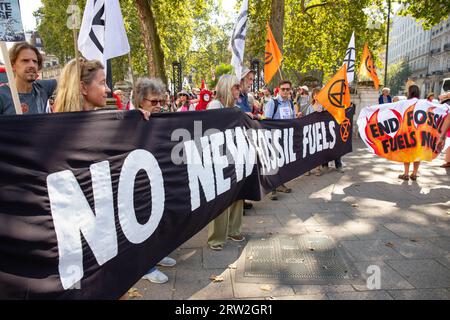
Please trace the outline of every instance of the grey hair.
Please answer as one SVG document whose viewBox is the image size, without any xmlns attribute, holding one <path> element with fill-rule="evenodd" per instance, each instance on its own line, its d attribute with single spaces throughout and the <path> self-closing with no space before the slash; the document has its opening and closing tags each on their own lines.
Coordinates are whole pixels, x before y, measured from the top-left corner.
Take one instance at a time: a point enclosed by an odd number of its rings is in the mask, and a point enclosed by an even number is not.
<svg viewBox="0 0 450 320">
<path fill-rule="evenodd" d="M 165 95 L 166 91 L 166 87 L 162 80 L 155 78 L 139 78 L 136 83 L 133 92 L 133 101 L 135 108 L 139 108 L 144 98 L 148 96 L 148 94 Z"/>
</svg>

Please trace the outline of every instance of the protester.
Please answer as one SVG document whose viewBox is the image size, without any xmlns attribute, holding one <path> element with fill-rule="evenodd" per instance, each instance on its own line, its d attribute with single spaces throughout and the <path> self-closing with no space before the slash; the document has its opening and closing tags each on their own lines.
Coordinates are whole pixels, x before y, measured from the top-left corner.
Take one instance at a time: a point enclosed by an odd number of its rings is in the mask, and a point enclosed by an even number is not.
<svg viewBox="0 0 450 320">
<path fill-rule="evenodd" d="M 267 104 L 265 112 L 265 117 L 269 119 L 280 120 L 294 119 L 301 116 L 300 112 L 296 114 L 296 113 L 293 101 L 289 98 L 292 90 L 292 83 L 288 80 L 282 80 L 279 85 L 280 89 L 280 93 L 278 97 L 273 99 Z M 275 190 L 272 191 L 271 196 L 271 200 L 278 200 L 277 192 L 290 193 L 292 190 L 283 184 Z"/>
<path fill-rule="evenodd" d="M 438 144 L 438 150 L 440 151 L 444 148 L 445 142 L 446 139 L 450 138 L 450 113 L 446 118 L 442 126 L 440 138 Z M 445 168 L 450 168 L 450 146 L 445 152 L 445 163 L 440 167 Z M 440 98 L 440 103 L 443 104 L 448 104 L 450 107 L 450 93 L 438 97 Z"/>
<path fill-rule="evenodd" d="M 398 176 L 399 179 L 407 181 L 410 179 L 414 181 L 417 180 L 418 176 L 418 172 L 420 164 L 420 160 L 419 162 L 414 162 L 413 167 L 413 172 L 410 176 L 409 173 L 410 167 L 410 163 L 404 163 L 404 173 Z M 412 98 L 420 99 L 420 90 L 418 86 L 414 84 L 408 87 L 408 99 L 414 99 Z"/>
<path fill-rule="evenodd" d="M 238 242 L 246 240 L 241 231 L 244 202 L 242 199 L 235 202 L 209 224 L 208 229 L 208 244 L 209 248 L 215 251 L 221 251 L 228 238 L 229 239 Z M 223 75 L 219 80 L 217 86 L 217 97 L 208 106 L 208 110 L 217 109 L 231 108 L 235 107 L 240 94 L 240 83 L 235 76 L 227 75 Z"/>
<path fill-rule="evenodd" d="M 254 119 L 261 119 L 262 114 L 263 116 L 263 111 L 258 100 L 255 97 L 253 93 L 249 93 L 248 96 L 249 100 L 249 104 L 252 109 L 252 112 Z"/>
<path fill-rule="evenodd" d="M 382 89 L 382 93 L 379 97 L 379 101 L 378 99 L 380 105 L 383 104 L 391 103 L 392 101 L 392 99 L 390 95 L 390 89 L 386 87 Z"/>
<path fill-rule="evenodd" d="M 303 86 L 302 85 L 301 90 L 302 88 L 299 102 L 297 106 L 298 106 L 298 112 L 302 112 L 303 115 L 305 110 L 309 105 L 311 100 L 309 96 L 309 89 L 307 86 Z"/>
<path fill-rule="evenodd" d="M 339 157 L 334 160 L 334 162 L 336 171 L 340 173 L 344 173 L 343 167 L 343 163 L 341 157 Z M 328 162 L 324 164 L 323 163 L 322 167 L 325 171 L 326 170 L 329 168 L 329 164 Z M 356 108 L 353 102 L 351 102 L 350 107 L 351 109 L 353 106 L 356 110 Z M 325 110 L 323 110 L 326 112 L 329 112 Z"/>
<path fill-rule="evenodd" d="M 325 110 L 318 100 L 317 97 L 320 92 L 320 88 L 314 88 L 312 91 L 312 98 L 311 102 L 306 109 L 306 114 L 304 115 L 309 115 L 315 112 L 322 112 Z M 308 176 L 312 173 L 313 173 L 317 176 L 321 176 L 322 175 L 322 171 L 320 166 L 318 167 L 317 167 L 313 170 L 306 172 L 305 175 Z"/>
<path fill-rule="evenodd" d="M 433 92 L 432 92 L 427 95 L 427 99 L 429 102 L 433 102 L 435 96 Z"/>
<path fill-rule="evenodd" d="M 55 102 L 55 112 L 74 112 L 95 110 L 97 108 L 106 107 L 107 95 L 111 92 L 106 83 L 106 77 L 102 63 L 96 60 L 91 61 L 79 58 L 79 78 L 76 77 L 77 73 L 77 64 L 75 59 L 71 60 L 63 69 L 58 82 L 57 92 Z"/>
<path fill-rule="evenodd" d="M 250 91 L 253 84 L 255 75 L 255 71 L 251 70 L 246 67 L 244 67 L 242 71 L 240 86 L 241 91 L 237 102 L 238 107 L 250 117 L 253 119 L 254 117 L 252 112 L 252 108 L 249 103 L 248 98 L 248 94 Z"/>
<path fill-rule="evenodd" d="M 121 90 L 115 90 L 112 94 L 113 98 L 116 99 L 116 105 L 119 110 L 124 110 L 126 104 L 124 104 L 125 97 L 125 93 Z"/>
<path fill-rule="evenodd" d="M 447 137 L 447 134 L 450 129 L 450 115 L 447 115 L 441 128 L 441 132 L 437 145 L 437 150 L 442 151 L 442 150 L 445 145 L 445 141 Z"/>
<path fill-rule="evenodd" d="M 183 90 L 176 96 L 178 96 L 177 107 L 177 112 L 183 112 L 190 111 L 189 93 L 187 91 Z"/>
<path fill-rule="evenodd" d="M 106 80 L 106 75 L 102 63 L 96 60 L 87 60 L 80 58 L 78 62 L 74 59 L 69 62 L 62 70 L 58 83 L 57 94 L 55 100 L 55 112 L 73 112 L 90 111 L 99 108 L 105 108 L 108 95 L 111 91 L 107 85 Z M 149 120 L 149 115 L 147 111 L 141 111 L 145 119 Z M 124 294 L 119 300 L 126 300 L 128 295 Z"/>
<path fill-rule="evenodd" d="M 34 114 L 45 113 L 47 108 L 48 100 L 53 94 L 57 85 L 56 80 L 37 80 L 38 76 L 38 71 L 42 69 L 43 60 L 42 56 L 37 48 L 25 42 L 21 42 L 13 45 L 9 52 L 11 62 L 15 79 L 16 85 L 23 114 Z M 15 115 L 16 111 L 9 85 L 0 86 L 0 115 Z"/>
<path fill-rule="evenodd" d="M 136 83 L 134 90 L 134 105 L 143 110 L 150 112 L 149 114 L 160 113 L 166 103 L 165 90 L 165 86 L 160 79 L 140 78 Z M 150 282 L 159 284 L 166 283 L 169 279 L 166 275 L 155 267 L 153 267 L 142 278 L 150 281 Z M 164 257 L 157 265 L 162 266 L 171 267 L 176 265 L 176 260 L 169 257 Z"/>
<path fill-rule="evenodd" d="M 263 107 L 265 107 L 268 102 L 272 99 L 272 95 L 271 90 L 267 87 L 265 87 L 263 93 L 264 91 L 264 100 L 262 104 Z"/>
</svg>

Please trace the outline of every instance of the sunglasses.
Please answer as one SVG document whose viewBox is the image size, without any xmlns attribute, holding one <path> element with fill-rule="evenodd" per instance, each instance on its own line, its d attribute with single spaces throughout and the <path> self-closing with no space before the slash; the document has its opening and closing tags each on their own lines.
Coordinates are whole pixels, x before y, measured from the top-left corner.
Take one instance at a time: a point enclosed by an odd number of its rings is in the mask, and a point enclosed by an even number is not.
<svg viewBox="0 0 450 320">
<path fill-rule="evenodd" d="M 157 106 L 159 103 L 161 106 L 165 106 L 166 102 L 166 100 L 165 99 L 157 100 L 150 100 L 145 98 L 143 99 L 151 103 L 152 106 Z"/>
<path fill-rule="evenodd" d="M 280 90 L 286 92 L 287 91 L 291 91 L 291 88 L 280 88 Z"/>
</svg>

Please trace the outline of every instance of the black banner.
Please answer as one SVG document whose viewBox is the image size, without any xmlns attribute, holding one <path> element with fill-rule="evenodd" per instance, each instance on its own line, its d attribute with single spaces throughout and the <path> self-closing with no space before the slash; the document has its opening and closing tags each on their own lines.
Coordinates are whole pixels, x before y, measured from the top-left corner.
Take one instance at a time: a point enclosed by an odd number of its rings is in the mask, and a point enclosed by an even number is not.
<svg viewBox="0 0 450 320">
<path fill-rule="evenodd" d="M 237 199 L 258 200 L 280 184 L 291 180 L 319 165 L 351 152 L 353 108 L 347 110 L 349 120 L 339 126 L 327 112 L 316 113 L 298 120 L 253 121 L 237 109 L 154 115 L 147 123 L 137 111 L 105 111 L 0 117 L 0 298 L 19 299 L 117 299 L 136 283 L 152 266 L 194 235 Z"/>
</svg>

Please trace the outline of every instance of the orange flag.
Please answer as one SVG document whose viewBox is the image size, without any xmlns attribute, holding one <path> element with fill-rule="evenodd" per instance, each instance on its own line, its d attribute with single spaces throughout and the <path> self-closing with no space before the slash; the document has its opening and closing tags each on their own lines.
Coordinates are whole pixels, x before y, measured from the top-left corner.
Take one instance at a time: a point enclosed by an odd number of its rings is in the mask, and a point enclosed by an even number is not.
<svg viewBox="0 0 450 320">
<path fill-rule="evenodd" d="M 265 64 L 264 73 L 265 83 L 268 84 L 281 66 L 282 58 L 283 60 L 282 54 L 277 44 L 270 27 L 268 22 L 267 24 L 267 36 L 265 52 Z"/>
<path fill-rule="evenodd" d="M 318 102 L 332 115 L 340 125 L 346 118 L 345 108 L 350 107 L 351 101 L 350 92 L 347 77 L 347 67 L 345 63 L 336 75 L 335 75 L 319 93 L 317 97 Z"/>
<path fill-rule="evenodd" d="M 365 43 L 363 54 L 361 59 L 359 75 L 361 78 L 368 77 L 372 78 L 373 82 L 374 82 L 375 88 L 377 91 L 379 88 L 379 80 L 377 75 L 375 66 L 370 52 L 367 43 Z"/>
</svg>

